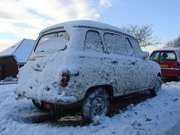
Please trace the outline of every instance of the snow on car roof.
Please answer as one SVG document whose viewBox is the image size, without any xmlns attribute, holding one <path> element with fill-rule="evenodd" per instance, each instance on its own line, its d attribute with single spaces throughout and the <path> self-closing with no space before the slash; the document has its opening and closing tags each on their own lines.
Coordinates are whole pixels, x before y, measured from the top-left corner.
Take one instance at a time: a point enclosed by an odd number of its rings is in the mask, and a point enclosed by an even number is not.
<svg viewBox="0 0 180 135">
<path fill-rule="evenodd" d="M 133 37 L 132 35 L 124 31 L 117 27 L 107 24 L 95 21 L 87 20 L 76 20 L 74 21 L 70 21 L 57 24 L 51 26 L 44 29 L 40 32 L 40 34 L 43 33 L 53 30 L 61 28 L 64 29 L 62 28 L 73 27 L 85 27 L 96 28 L 105 30 L 109 30 L 118 32 L 123 33 L 132 37 Z"/>
</svg>

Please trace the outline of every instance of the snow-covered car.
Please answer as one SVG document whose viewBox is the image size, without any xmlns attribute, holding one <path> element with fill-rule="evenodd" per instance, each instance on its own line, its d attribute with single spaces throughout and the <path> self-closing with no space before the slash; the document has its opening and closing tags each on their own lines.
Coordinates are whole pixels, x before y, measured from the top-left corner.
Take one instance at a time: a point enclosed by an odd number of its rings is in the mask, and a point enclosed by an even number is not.
<svg viewBox="0 0 180 135">
<path fill-rule="evenodd" d="M 152 95 L 156 95 L 158 90 L 161 88 L 161 80 L 160 78 L 161 74 L 159 65 L 152 61 L 147 60 L 148 54 L 147 52 L 142 52 L 136 39 L 132 36 L 113 26 L 99 22 L 83 20 L 76 21 L 71 21 L 51 26 L 41 31 L 37 40 L 33 53 L 29 60 L 28 64 L 21 68 L 19 75 L 19 79 L 18 86 L 15 93 L 20 97 L 25 97 L 31 99 L 36 107 L 43 109 L 53 109 L 62 105 L 70 106 L 79 102 L 82 107 L 82 114 L 84 118 L 91 119 L 97 115 L 107 115 L 109 110 L 109 101 L 115 97 L 148 90 Z"/>
<path fill-rule="evenodd" d="M 156 62 L 160 65 L 161 69 L 161 73 L 162 77 L 163 80 L 172 79 L 180 80 L 180 48 L 163 48 L 165 49 L 161 49 L 153 51 L 152 54 L 151 54 L 149 59 Z"/>
</svg>

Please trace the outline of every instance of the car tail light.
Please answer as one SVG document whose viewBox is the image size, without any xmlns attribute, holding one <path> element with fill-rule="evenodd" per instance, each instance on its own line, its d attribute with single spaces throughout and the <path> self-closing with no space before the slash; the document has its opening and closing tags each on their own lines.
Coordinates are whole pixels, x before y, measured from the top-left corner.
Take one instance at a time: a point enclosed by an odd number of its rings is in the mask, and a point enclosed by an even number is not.
<svg viewBox="0 0 180 135">
<path fill-rule="evenodd" d="M 45 103 L 43 104 L 45 109 L 47 110 L 51 110 L 53 108 L 53 104 L 49 103 Z"/>
<path fill-rule="evenodd" d="M 62 87 L 66 87 L 67 86 L 70 79 L 70 74 L 68 73 L 63 73 L 62 76 L 61 82 L 60 82 Z"/>
</svg>

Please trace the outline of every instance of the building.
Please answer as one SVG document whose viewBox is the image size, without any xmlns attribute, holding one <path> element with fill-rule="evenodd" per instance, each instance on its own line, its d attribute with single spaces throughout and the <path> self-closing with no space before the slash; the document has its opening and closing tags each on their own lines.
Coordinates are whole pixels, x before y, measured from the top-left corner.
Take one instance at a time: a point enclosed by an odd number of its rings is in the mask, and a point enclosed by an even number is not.
<svg viewBox="0 0 180 135">
<path fill-rule="evenodd" d="M 5 50 L 1 52 L 0 53 L 0 80 L 2 80 L 6 78 L 6 77 L 10 77 L 10 76 L 15 78 L 16 76 L 17 78 L 18 70 L 22 66 L 27 63 L 29 56 L 30 56 L 34 46 L 35 40 L 28 39 L 24 39 L 22 40 Z"/>
</svg>

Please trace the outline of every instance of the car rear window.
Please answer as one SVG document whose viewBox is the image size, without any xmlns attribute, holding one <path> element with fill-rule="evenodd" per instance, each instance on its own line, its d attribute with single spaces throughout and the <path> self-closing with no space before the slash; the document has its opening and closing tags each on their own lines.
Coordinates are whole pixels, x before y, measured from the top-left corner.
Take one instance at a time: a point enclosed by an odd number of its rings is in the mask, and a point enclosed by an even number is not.
<svg viewBox="0 0 180 135">
<path fill-rule="evenodd" d="M 59 32 L 47 34 L 41 37 L 40 40 L 39 40 L 35 50 L 35 52 L 52 52 L 62 50 L 66 48 L 66 45 L 69 40 L 70 36 L 64 31 L 63 32 Z"/>
<path fill-rule="evenodd" d="M 163 60 L 176 60 L 176 56 L 174 52 L 161 52 L 161 56 L 160 59 Z"/>
<path fill-rule="evenodd" d="M 161 52 L 153 52 L 150 57 L 151 60 L 176 60 L 177 58 L 176 59 L 176 54 L 172 51 L 163 51 Z"/>
</svg>

